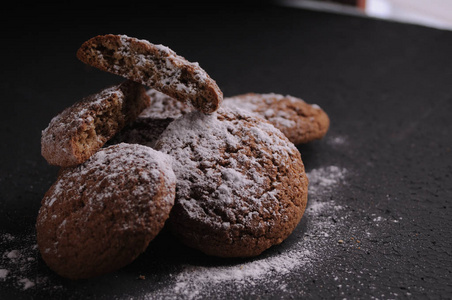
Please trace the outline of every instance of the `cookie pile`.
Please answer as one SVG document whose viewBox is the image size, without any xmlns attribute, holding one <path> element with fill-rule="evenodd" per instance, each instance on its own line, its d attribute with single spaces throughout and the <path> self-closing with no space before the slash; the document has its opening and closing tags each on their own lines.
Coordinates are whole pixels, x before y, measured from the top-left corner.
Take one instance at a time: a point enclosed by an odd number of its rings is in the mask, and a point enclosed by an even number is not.
<svg viewBox="0 0 452 300">
<path fill-rule="evenodd" d="M 251 93 L 225 98 L 214 80 L 196 63 L 191 63 L 167 47 L 123 35 L 94 36 L 78 49 L 77 57 L 87 65 L 124 77 L 125 81 L 82 99 L 53 118 L 46 129 L 42 131 L 41 152 L 47 163 L 61 167 L 57 179 L 44 196 L 36 222 L 38 246 L 43 259 L 49 267 L 62 276 L 73 279 L 88 278 L 114 271 L 130 263 L 143 252 L 164 226 L 184 244 L 210 255 L 221 257 L 252 257 L 281 242 L 289 236 L 300 221 L 307 203 L 308 181 L 300 154 L 295 145 L 322 138 L 328 130 L 329 122 L 327 114 L 319 107 L 288 95 Z"/>
</svg>

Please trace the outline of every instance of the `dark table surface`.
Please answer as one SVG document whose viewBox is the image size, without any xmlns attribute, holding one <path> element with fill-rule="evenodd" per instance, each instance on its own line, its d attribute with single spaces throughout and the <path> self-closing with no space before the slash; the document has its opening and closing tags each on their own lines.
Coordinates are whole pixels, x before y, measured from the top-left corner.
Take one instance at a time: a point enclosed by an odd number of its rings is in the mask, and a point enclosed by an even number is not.
<svg viewBox="0 0 452 300">
<path fill-rule="evenodd" d="M 254 7 L 217 3 L 211 6 L 175 3 L 149 9 L 131 2 L 125 6 L 96 7 L 32 5 L 2 10 L 1 81 L 0 160 L 0 299 L 42 298 L 73 299 L 247 298 L 252 299 L 283 298 L 346 298 L 351 299 L 452 298 L 452 32 L 360 17 L 310 11 L 257 3 Z M 146 252 L 130 265 L 114 273 L 90 280 L 72 281 L 61 278 L 45 266 L 36 247 L 34 226 L 41 199 L 56 177 L 58 169 L 47 164 L 40 154 L 40 135 L 52 117 L 76 101 L 105 87 L 120 82 L 122 78 L 90 68 L 76 59 L 75 52 L 84 41 L 96 35 L 108 33 L 124 34 L 168 46 L 191 61 L 198 62 L 216 81 L 226 96 L 249 92 L 290 94 L 320 105 L 330 116 L 332 126 L 324 139 L 298 146 L 311 181 L 308 209 L 296 230 L 285 242 L 268 250 L 260 257 L 248 260 L 225 260 L 208 257 L 181 245 L 165 232 L 153 241 Z"/>
</svg>

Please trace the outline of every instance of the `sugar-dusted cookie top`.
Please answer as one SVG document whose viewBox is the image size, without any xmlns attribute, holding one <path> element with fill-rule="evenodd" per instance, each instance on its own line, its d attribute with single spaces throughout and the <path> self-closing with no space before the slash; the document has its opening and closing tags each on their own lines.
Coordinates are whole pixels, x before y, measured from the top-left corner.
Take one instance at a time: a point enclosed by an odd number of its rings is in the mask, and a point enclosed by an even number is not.
<svg viewBox="0 0 452 300">
<path fill-rule="evenodd" d="M 129 80 L 120 84 L 106 88 L 97 93 L 91 95 L 65 109 L 51 120 L 47 128 L 42 131 L 41 142 L 41 152 L 43 156 L 49 164 L 65 167 L 77 165 L 85 161 L 98 150 L 121 129 L 127 124 L 134 120 L 149 104 L 149 98 L 143 85 Z"/>
<path fill-rule="evenodd" d="M 38 246 L 43 259 L 49 267 L 61 276 L 73 279 L 88 278 L 114 271 L 130 263 L 145 250 L 151 240 L 159 233 L 168 217 L 174 202 L 176 179 L 171 166 L 171 157 L 145 146 L 125 144 L 119 144 L 101 149 L 84 163 L 74 167 L 62 168 L 56 181 L 47 192 L 42 201 L 36 224 Z"/>
<path fill-rule="evenodd" d="M 166 46 L 153 44 L 146 40 L 120 35 L 107 34 L 94 37 L 83 43 L 77 52 L 77 56 L 81 61 L 98 69 L 116 74 L 141 83 L 168 95 L 180 101 L 189 103 L 199 110 L 205 113 L 212 113 L 218 109 L 223 99 L 223 94 L 214 80 L 196 63 L 190 62 Z"/>
<path fill-rule="evenodd" d="M 226 257 L 246 257 L 257 255 L 273 245 L 281 243 L 293 230 L 300 220 L 306 207 L 308 182 L 300 154 L 294 145 L 277 129 L 270 123 L 243 110 L 225 108 L 221 108 L 213 115 L 205 115 L 195 111 L 184 115 L 173 121 L 161 135 L 156 144 L 156 149 L 173 156 L 173 169 L 177 178 L 176 202 L 169 219 L 170 228 L 184 243 L 211 255 Z"/>
<path fill-rule="evenodd" d="M 263 94 L 253 93 L 244 94 L 225 98 L 223 103 L 227 106 L 235 106 L 255 113 L 271 122 L 276 127 L 282 131 L 294 144 L 300 144 L 305 143 L 322 138 L 327 133 L 330 122 L 328 115 L 318 105 L 305 103 L 302 99 L 287 95 L 283 95 L 272 93 Z"/>
</svg>

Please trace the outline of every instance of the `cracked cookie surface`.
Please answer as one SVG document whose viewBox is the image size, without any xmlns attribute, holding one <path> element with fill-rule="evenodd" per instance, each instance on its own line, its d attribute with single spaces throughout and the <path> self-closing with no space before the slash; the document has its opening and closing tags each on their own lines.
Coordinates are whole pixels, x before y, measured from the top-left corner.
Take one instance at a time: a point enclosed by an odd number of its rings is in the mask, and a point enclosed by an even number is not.
<svg viewBox="0 0 452 300">
<path fill-rule="evenodd" d="M 308 181 L 300 154 L 294 145 L 277 129 L 270 123 L 243 110 L 221 108 L 211 116 L 194 112 L 186 114 L 172 122 L 162 134 L 156 144 L 156 149 L 173 156 L 173 169 L 177 178 L 176 200 L 169 221 L 170 229 L 182 242 L 207 254 L 224 257 L 248 257 L 257 255 L 273 245 L 281 243 L 294 229 L 299 222 L 306 207 Z"/>
<path fill-rule="evenodd" d="M 36 224 L 38 246 L 43 259 L 49 267 L 61 276 L 73 279 L 88 278 L 114 271 L 130 263 L 145 250 L 149 243 L 162 229 L 174 203 L 176 179 L 171 166 L 171 157 L 145 146 L 126 144 L 119 144 L 101 149 L 84 163 L 74 167 L 62 168 L 55 183 L 49 189 L 42 200 Z"/>
</svg>

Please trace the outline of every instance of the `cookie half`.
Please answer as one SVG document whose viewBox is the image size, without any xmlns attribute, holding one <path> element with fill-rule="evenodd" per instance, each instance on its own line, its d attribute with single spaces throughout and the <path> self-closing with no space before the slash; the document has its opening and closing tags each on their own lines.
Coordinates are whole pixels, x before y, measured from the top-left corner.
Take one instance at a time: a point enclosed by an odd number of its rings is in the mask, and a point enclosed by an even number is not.
<svg viewBox="0 0 452 300">
<path fill-rule="evenodd" d="M 83 43 L 77 52 L 77 56 L 81 61 L 98 69 L 116 74 L 141 83 L 168 95 L 180 101 L 189 103 L 199 110 L 205 113 L 212 113 L 218 109 L 223 99 L 223 94 L 214 80 L 196 63 L 189 62 L 183 57 L 178 55 L 172 50 L 166 46 L 153 44 L 148 41 L 122 35 L 107 34 L 94 37 Z"/>
<path fill-rule="evenodd" d="M 184 115 L 171 123 L 157 141 L 156 149 L 173 156 L 173 169 L 177 178 L 176 202 L 170 215 L 169 228 L 182 242 L 207 254 L 222 257 L 248 257 L 255 256 L 272 246 L 280 243 L 289 236 L 301 219 L 307 203 L 308 181 L 299 151 L 281 132 L 268 122 L 244 111 L 221 108 L 211 116 L 194 112 Z"/>
<path fill-rule="evenodd" d="M 36 224 L 38 246 L 43 259 L 51 269 L 60 275 L 72 279 L 88 278 L 114 271 L 130 263 L 145 250 L 151 240 L 159 233 L 168 217 L 174 202 L 176 179 L 171 167 L 170 157 L 162 153 L 141 145 L 118 144 L 100 150 L 84 163 L 75 167 L 62 169 L 57 179 L 44 196 Z"/>
<path fill-rule="evenodd" d="M 279 94 L 271 93 L 266 94 L 250 93 L 225 98 L 224 102 L 226 106 L 235 106 L 255 113 L 271 122 L 276 127 L 282 131 L 294 144 L 300 144 L 307 143 L 314 140 L 320 139 L 327 133 L 330 122 L 328 115 L 317 105 L 307 103 L 301 99 L 288 95 L 284 96 Z"/>
<path fill-rule="evenodd" d="M 87 97 L 67 108 L 51 120 L 47 128 L 42 131 L 41 142 L 41 152 L 43 156 L 49 164 L 65 167 L 73 166 L 81 163 L 85 161 L 90 157 L 121 129 L 127 124 L 136 119 L 139 114 L 149 105 L 149 98 L 144 87 L 140 84 L 132 81 L 124 81 L 126 82 L 104 89 L 97 93 Z"/>
</svg>

